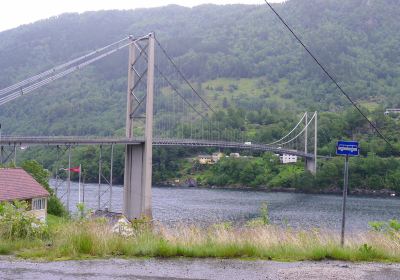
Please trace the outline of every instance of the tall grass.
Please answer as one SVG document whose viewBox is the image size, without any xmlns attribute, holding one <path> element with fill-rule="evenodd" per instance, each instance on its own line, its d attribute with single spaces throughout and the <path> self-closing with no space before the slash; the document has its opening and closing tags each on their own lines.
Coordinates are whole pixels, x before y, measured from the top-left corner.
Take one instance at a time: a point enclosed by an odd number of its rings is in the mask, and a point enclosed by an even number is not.
<svg viewBox="0 0 400 280">
<path fill-rule="evenodd" d="M 290 261 L 331 259 L 353 261 L 400 261 L 400 236 L 396 234 L 389 234 L 381 232 L 370 232 L 354 234 L 348 237 L 344 248 L 340 247 L 339 236 L 331 232 L 318 230 L 298 230 L 267 225 L 251 227 L 242 227 L 212 226 L 208 228 L 180 225 L 173 227 L 167 227 L 160 225 L 151 226 L 144 224 L 134 227 L 133 235 L 129 237 L 124 237 L 112 232 L 108 224 L 103 221 L 73 221 L 59 225 L 50 231 L 50 239 L 44 242 L 31 243 L 24 249 L 19 246 L 8 249 L 8 253 L 13 252 L 20 256 L 30 258 L 42 258 L 51 260 L 62 259 L 74 259 L 100 257 L 160 257 L 164 258 L 173 257 L 219 258 L 250 258 L 280 260 Z M 2 244 L 0 240 L 0 254 L 2 249 Z"/>
</svg>

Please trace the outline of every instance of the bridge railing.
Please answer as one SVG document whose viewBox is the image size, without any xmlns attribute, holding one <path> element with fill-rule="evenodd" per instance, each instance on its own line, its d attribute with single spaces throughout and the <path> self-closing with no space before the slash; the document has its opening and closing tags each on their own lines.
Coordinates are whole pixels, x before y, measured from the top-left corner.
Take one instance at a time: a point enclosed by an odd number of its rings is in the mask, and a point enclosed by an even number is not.
<svg viewBox="0 0 400 280">
<path fill-rule="evenodd" d="M 144 138 L 140 137 L 132 138 L 130 139 L 125 137 L 117 138 L 94 136 L 14 136 L 3 136 L 0 140 L 0 145 L 6 146 L 39 145 L 64 145 L 68 146 L 81 145 L 102 145 L 125 144 L 139 144 L 144 142 Z M 153 138 L 153 145 L 158 146 L 174 146 L 197 147 L 208 147 L 231 148 L 233 149 L 267 151 L 282 154 L 286 154 L 295 155 L 306 158 L 313 158 L 315 154 L 306 153 L 301 151 L 283 148 L 279 146 L 245 142 L 237 142 L 218 140 L 190 139 L 160 138 Z"/>
</svg>

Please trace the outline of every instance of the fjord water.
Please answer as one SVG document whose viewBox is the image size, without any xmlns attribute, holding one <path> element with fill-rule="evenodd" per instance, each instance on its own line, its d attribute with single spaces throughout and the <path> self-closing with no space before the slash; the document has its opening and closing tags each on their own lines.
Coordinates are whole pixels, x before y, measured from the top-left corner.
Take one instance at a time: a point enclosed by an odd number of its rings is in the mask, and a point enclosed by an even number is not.
<svg viewBox="0 0 400 280">
<path fill-rule="evenodd" d="M 271 223 L 303 228 L 311 228 L 315 227 L 333 230 L 340 230 L 341 216 L 341 206 L 342 200 L 341 196 L 329 195 L 317 195 L 294 193 L 272 193 L 259 191 L 214 189 L 207 189 L 176 187 L 163 187 L 153 186 L 153 213 L 154 219 L 165 223 L 174 223 L 178 222 L 204 225 L 228 221 L 241 224 L 248 220 L 259 216 L 261 204 L 267 202 Z M 400 219 L 400 199 L 396 198 L 359 197 L 349 196 L 347 204 L 347 216 L 346 229 L 355 231 L 368 229 L 368 221 Z M 85 184 L 85 203 L 88 209 L 97 209 L 98 184 Z M 122 198 L 123 190 L 122 186 L 113 186 L 113 200 L 112 211 L 121 212 L 122 208 Z M 78 184 L 74 182 L 71 185 L 71 210 L 74 211 L 78 200 Z M 61 197 L 65 192 L 66 184 L 65 181 L 57 196 Z M 105 193 L 102 197 L 102 205 L 106 204 L 109 194 Z M 102 191 L 106 190 L 107 186 L 103 184 Z M 55 185 L 53 179 L 50 184 Z M 66 195 L 61 199 L 65 201 Z"/>
</svg>

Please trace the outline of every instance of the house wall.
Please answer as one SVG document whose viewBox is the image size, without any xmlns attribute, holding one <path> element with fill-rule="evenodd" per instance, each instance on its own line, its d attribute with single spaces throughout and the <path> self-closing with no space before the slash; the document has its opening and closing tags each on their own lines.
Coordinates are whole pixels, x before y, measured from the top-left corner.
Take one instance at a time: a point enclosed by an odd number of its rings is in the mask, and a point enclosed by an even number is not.
<svg viewBox="0 0 400 280">
<path fill-rule="evenodd" d="M 204 157 L 199 157 L 198 159 L 200 164 L 211 164 L 212 162 L 212 161 L 211 157 L 206 157 L 208 158 Z"/>
<path fill-rule="evenodd" d="M 29 212 L 30 213 L 35 217 L 41 221 L 46 221 L 47 215 L 47 198 L 45 198 L 45 207 L 44 209 L 36 210 L 32 210 L 32 199 L 29 200 L 29 202 L 31 209 Z"/>
</svg>

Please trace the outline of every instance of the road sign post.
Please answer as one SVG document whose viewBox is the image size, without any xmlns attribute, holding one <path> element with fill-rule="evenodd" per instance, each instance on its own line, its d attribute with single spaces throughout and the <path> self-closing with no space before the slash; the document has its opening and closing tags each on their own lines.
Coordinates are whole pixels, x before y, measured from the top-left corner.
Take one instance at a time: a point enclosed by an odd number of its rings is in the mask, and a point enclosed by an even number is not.
<svg viewBox="0 0 400 280">
<path fill-rule="evenodd" d="M 346 211 L 346 203 L 348 190 L 349 176 L 349 156 L 358 156 L 359 154 L 359 143 L 355 141 L 338 141 L 336 149 L 336 154 L 339 155 L 345 156 L 344 175 L 343 197 L 342 208 L 342 214 L 341 237 L 341 245 L 343 248 L 344 244 L 345 229 Z"/>
</svg>

